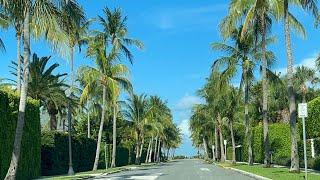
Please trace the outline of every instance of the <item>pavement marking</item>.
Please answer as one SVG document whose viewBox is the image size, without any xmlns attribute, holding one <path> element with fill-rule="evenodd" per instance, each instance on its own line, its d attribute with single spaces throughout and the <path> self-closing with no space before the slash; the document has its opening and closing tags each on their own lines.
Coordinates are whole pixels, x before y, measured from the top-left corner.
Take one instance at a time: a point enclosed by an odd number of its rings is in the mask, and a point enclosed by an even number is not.
<svg viewBox="0 0 320 180">
<path fill-rule="evenodd" d="M 207 168 L 200 168 L 201 171 L 211 171 Z"/>
<path fill-rule="evenodd" d="M 162 173 L 156 173 L 156 174 L 141 176 L 130 176 L 126 178 L 123 178 L 123 176 L 117 176 L 104 179 L 106 180 L 114 180 L 123 179 L 138 180 L 154 180 L 158 178 Z"/>
</svg>

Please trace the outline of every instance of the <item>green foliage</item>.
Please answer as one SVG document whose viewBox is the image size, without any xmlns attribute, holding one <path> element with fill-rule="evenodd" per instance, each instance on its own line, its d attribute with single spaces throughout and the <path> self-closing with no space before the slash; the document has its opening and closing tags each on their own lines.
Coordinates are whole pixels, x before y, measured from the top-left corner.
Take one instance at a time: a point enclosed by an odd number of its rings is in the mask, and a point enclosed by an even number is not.
<svg viewBox="0 0 320 180">
<path fill-rule="evenodd" d="M 290 129 L 289 124 L 279 123 L 269 124 L 269 132 L 270 150 L 272 154 L 272 159 L 273 163 L 283 165 L 287 165 L 290 160 L 290 156 L 291 152 L 290 149 L 291 145 L 290 136 Z M 259 125 L 253 128 L 253 150 L 254 162 L 264 163 L 263 162 L 264 157 L 263 146 L 263 125 Z M 247 149 L 243 148 L 242 148 L 244 152 L 245 156 L 247 153 Z"/>
<path fill-rule="evenodd" d="M 319 156 L 314 159 L 314 163 L 312 168 L 319 171 L 320 169 L 320 156 Z"/>
<path fill-rule="evenodd" d="M 42 132 L 41 143 L 41 169 L 42 175 L 50 175 L 67 174 L 69 158 L 68 157 L 68 133 L 58 132 L 53 131 L 51 132 Z M 73 158 L 73 167 L 76 172 L 86 171 L 91 170 L 94 161 L 95 155 L 95 151 L 96 143 L 93 139 L 89 139 L 83 136 L 72 136 Z"/>
<path fill-rule="evenodd" d="M 63 132 L 50 131 L 52 132 L 42 132 L 41 143 L 41 159 L 42 157 L 41 165 L 42 175 L 46 176 L 53 175 L 67 174 L 68 168 L 68 134 Z M 80 136 L 72 136 L 73 158 L 73 167 L 76 172 L 88 171 L 92 169 L 93 163 L 94 163 L 96 142 L 94 139 L 90 139 L 84 136 L 80 135 Z M 117 158 L 116 165 L 117 167 L 126 165 L 133 164 L 135 159 L 134 148 L 120 144 L 117 147 Z M 111 163 L 112 148 L 112 144 L 107 144 L 106 149 L 104 143 L 102 143 L 99 161 L 99 169 L 105 169 L 105 161 L 107 160 L 109 168 Z M 105 150 L 108 152 L 105 155 Z"/>
<path fill-rule="evenodd" d="M 313 101 L 308 102 L 308 118 L 306 118 L 306 131 L 307 139 L 313 138 L 320 137 L 320 128 L 319 124 L 320 120 L 320 97 L 318 97 L 312 100 Z M 299 124 L 301 127 L 301 120 L 299 117 Z"/>
<path fill-rule="evenodd" d="M 18 169 L 17 175 L 17 179 L 30 179 L 38 177 L 40 174 L 40 132 L 40 121 L 39 102 L 31 99 L 28 99 L 27 107 L 26 108 L 25 123 L 22 140 L 21 154 Z M 17 116 L 18 112 L 19 97 L 12 92 L 8 91 L 0 91 L 0 130 L 0 179 L 4 179 L 10 163 L 12 150 L 13 150 L 14 137 L 15 133 Z"/>
</svg>

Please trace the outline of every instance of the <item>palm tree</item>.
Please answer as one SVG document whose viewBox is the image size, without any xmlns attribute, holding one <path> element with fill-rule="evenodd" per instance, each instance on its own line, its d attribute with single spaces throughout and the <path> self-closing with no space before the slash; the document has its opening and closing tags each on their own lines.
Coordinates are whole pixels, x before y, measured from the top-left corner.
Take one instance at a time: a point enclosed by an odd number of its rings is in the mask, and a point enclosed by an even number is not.
<svg viewBox="0 0 320 180">
<path fill-rule="evenodd" d="M 268 97 L 267 86 L 267 62 L 266 39 L 268 30 L 271 28 L 272 22 L 272 16 L 277 20 L 279 20 L 282 14 L 283 7 L 283 3 L 279 0 L 252 0 L 248 1 L 232 1 L 229 8 L 229 13 L 227 19 L 222 26 L 227 30 L 229 25 L 231 28 L 236 26 L 237 22 L 243 20 L 243 26 L 241 34 L 242 39 L 251 27 L 256 34 L 256 39 L 261 39 L 261 48 L 262 54 L 261 58 L 262 62 L 262 78 L 263 104 L 262 113 L 263 117 L 264 151 L 264 163 L 266 167 L 270 167 L 269 137 L 268 132 L 267 101 Z M 230 34 L 230 30 L 225 32 L 226 35 Z"/>
<path fill-rule="evenodd" d="M 244 90 L 244 97 L 245 111 L 244 109 L 245 116 L 246 134 L 248 149 L 248 161 L 249 165 L 253 165 L 252 150 L 250 134 L 251 134 L 249 130 L 250 125 L 249 114 L 249 95 L 250 87 L 252 83 L 253 79 L 253 72 L 255 64 L 256 64 L 254 60 L 258 60 L 261 59 L 261 53 L 257 52 L 257 48 L 254 44 L 254 32 L 252 31 L 248 32 L 244 37 L 241 37 L 242 27 L 238 28 L 240 29 L 235 29 L 229 34 L 232 45 L 224 43 L 217 42 L 212 44 L 212 48 L 215 50 L 224 52 L 226 55 L 219 58 L 214 62 L 212 67 L 214 70 L 218 70 L 224 67 L 226 67 L 231 70 L 232 74 L 231 75 L 232 77 L 236 75 L 237 71 L 231 69 L 236 69 L 236 65 L 240 65 L 242 70 L 241 77 L 240 87 Z M 274 54 L 268 50 L 267 55 L 268 60 L 274 59 Z M 226 30 L 221 27 L 221 31 L 222 35 L 225 31 L 230 31 L 230 28 Z M 273 37 L 266 40 L 270 43 L 274 41 Z M 224 18 L 221 25 L 227 20 Z"/>
<path fill-rule="evenodd" d="M 307 89 L 306 83 L 309 82 L 313 84 L 318 83 L 319 79 L 315 77 L 315 70 L 304 66 L 301 66 L 297 67 L 295 72 L 293 76 L 294 79 L 294 83 L 293 84 L 296 90 L 297 91 L 301 93 L 302 99 L 302 103 L 305 103 L 306 101 L 306 97 Z"/>
<path fill-rule="evenodd" d="M 106 7 L 106 8 L 103 9 L 104 15 L 104 17 L 98 16 L 98 22 L 101 27 L 102 27 L 103 31 L 101 32 L 96 31 L 95 33 L 104 41 L 101 43 L 105 44 L 106 48 L 109 48 L 123 55 L 132 63 L 133 59 L 133 56 L 127 46 L 133 45 L 139 48 L 142 48 L 143 46 L 141 42 L 137 40 L 128 38 L 127 35 L 127 29 L 126 25 L 127 17 L 122 17 L 122 14 L 120 9 L 116 9 L 112 11 Z M 113 126 L 113 143 L 112 158 L 111 167 L 115 167 L 116 149 L 116 120 L 114 117 Z M 115 103 L 113 104 L 115 109 L 116 107 Z M 116 112 L 115 110 L 113 111 Z"/>
<path fill-rule="evenodd" d="M 60 79 L 68 74 L 61 74 L 53 75 L 53 71 L 60 65 L 56 63 L 46 68 L 51 57 L 43 57 L 39 58 L 36 54 L 33 54 L 29 69 L 30 69 L 29 80 L 29 90 L 28 95 L 35 99 L 40 100 L 41 104 L 48 112 L 50 116 L 50 130 L 57 130 L 57 120 L 56 116 L 58 113 L 59 108 L 66 106 L 68 99 L 64 92 L 68 86 L 64 83 L 64 79 Z"/>
<path fill-rule="evenodd" d="M 140 164 L 140 160 L 141 156 L 140 155 L 141 147 L 143 147 L 144 131 L 147 121 L 149 110 L 148 101 L 146 95 L 142 94 L 138 96 L 138 95 L 133 94 L 129 99 L 128 97 L 125 107 L 124 115 L 129 121 L 133 122 L 134 135 L 136 143 L 136 155 L 135 164 Z"/>
</svg>

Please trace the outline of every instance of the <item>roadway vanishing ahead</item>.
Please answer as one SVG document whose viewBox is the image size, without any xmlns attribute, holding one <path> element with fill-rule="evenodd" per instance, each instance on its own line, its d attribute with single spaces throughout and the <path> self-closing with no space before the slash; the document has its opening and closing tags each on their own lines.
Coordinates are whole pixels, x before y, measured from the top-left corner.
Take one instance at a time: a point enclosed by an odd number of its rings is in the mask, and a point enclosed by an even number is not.
<svg viewBox="0 0 320 180">
<path fill-rule="evenodd" d="M 212 164 L 207 164 L 200 160 L 190 159 L 192 160 L 180 160 L 147 167 L 139 168 L 128 171 L 125 171 L 113 174 L 107 175 L 103 175 L 93 178 L 99 180 L 123 180 L 127 179 L 136 180 L 252 180 L 253 178 L 248 177 L 237 172 L 219 167 Z"/>
</svg>

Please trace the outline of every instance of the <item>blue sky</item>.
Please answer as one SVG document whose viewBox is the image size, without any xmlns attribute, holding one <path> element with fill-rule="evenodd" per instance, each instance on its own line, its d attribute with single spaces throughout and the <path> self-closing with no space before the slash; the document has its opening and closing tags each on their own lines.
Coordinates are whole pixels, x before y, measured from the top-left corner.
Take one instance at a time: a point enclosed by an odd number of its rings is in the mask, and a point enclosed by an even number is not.
<svg viewBox="0 0 320 180">
<path fill-rule="evenodd" d="M 220 41 L 218 29 L 218 24 L 222 17 L 226 15 L 229 1 L 225 0 L 191 0 L 187 1 L 183 0 L 141 0 L 137 1 L 123 0 L 79 0 L 80 4 L 84 7 L 89 18 L 95 17 L 99 14 L 102 15 L 102 8 L 106 6 L 111 8 L 120 7 L 129 18 L 127 23 L 129 31 L 129 36 L 141 40 L 146 48 L 142 51 L 133 50 L 135 58 L 134 64 L 130 66 L 131 72 L 131 78 L 136 93 L 146 93 L 152 95 L 158 95 L 167 101 L 173 112 L 175 123 L 181 127 L 184 137 L 183 145 L 176 152 L 176 154 L 192 155 L 196 152 L 188 138 L 188 121 L 190 114 L 190 110 L 193 104 L 200 103 L 201 99 L 197 97 L 195 93 L 204 83 L 212 63 L 220 54 L 211 51 L 210 46 L 210 42 Z M 293 12 L 304 25 L 307 30 L 307 38 L 303 40 L 292 34 L 293 43 L 294 59 L 297 64 L 303 64 L 312 67 L 314 66 L 314 59 L 319 51 L 320 34 L 318 29 L 314 29 L 312 19 L 307 13 L 300 11 Z M 13 31 L 10 29 L 1 32 L 1 37 L 5 43 L 7 52 L 1 54 L 0 77 L 11 77 L 9 73 L 9 67 L 10 61 L 15 59 L 15 40 Z M 273 50 L 277 57 L 277 61 L 273 65 L 273 69 L 284 73 L 286 65 L 283 36 L 283 29 L 282 24 L 275 23 L 273 30 L 273 35 L 276 35 L 278 39 L 277 43 L 272 45 L 269 49 Z M 69 67 L 65 60 L 51 52 L 45 42 L 41 41 L 33 42 L 31 51 L 36 53 L 41 56 L 51 55 L 53 60 L 60 63 L 59 71 L 64 72 L 69 72 Z M 90 64 L 91 60 L 84 58 L 83 54 L 79 53 L 76 56 L 76 66 L 83 64 Z M 233 81 L 234 84 L 239 84 L 237 76 Z"/>
</svg>

